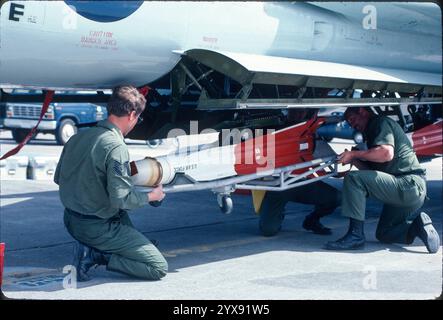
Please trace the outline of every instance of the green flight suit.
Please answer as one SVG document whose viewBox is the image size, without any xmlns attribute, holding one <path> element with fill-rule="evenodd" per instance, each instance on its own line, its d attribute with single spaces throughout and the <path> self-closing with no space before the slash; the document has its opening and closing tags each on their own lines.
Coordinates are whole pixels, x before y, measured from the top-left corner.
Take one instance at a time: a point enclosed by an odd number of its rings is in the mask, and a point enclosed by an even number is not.
<svg viewBox="0 0 443 320">
<path fill-rule="evenodd" d="M 168 264 L 160 252 L 145 236 L 135 229 L 130 220 L 126 210 L 138 208 L 148 204 L 147 194 L 135 190 L 131 182 L 128 150 L 121 131 L 109 121 L 103 120 L 94 127 L 79 133 L 71 138 L 64 148 L 56 169 L 54 180 L 59 186 L 59 192 L 61 201 L 65 207 L 64 222 L 69 233 L 77 240 L 98 250 L 112 254 L 107 266 L 109 270 L 117 271 L 140 278 L 151 280 L 157 280 L 166 275 Z"/>
<path fill-rule="evenodd" d="M 370 119 L 364 134 L 366 138 L 368 149 L 381 145 L 391 145 L 394 149 L 394 156 L 392 160 L 384 163 L 365 162 L 371 170 L 350 171 L 344 179 L 342 195 L 342 215 L 356 220 L 365 221 L 366 198 L 370 197 L 380 201 L 384 204 L 376 231 L 376 238 L 380 241 L 390 243 L 411 243 L 407 236 L 410 225 L 414 219 L 419 214 L 418 209 L 422 206 L 426 196 L 426 190 L 425 171 L 420 165 L 409 140 L 400 126 L 393 120 L 384 116 L 378 116 Z"/>
<path fill-rule="evenodd" d="M 312 183 L 283 191 L 267 191 L 259 212 L 259 227 L 263 236 L 272 236 L 276 234 L 280 231 L 285 215 L 284 213 L 286 204 L 291 201 L 305 204 L 314 205 L 314 209 L 311 214 L 320 218 L 330 214 L 340 205 L 341 199 L 341 194 L 339 190 L 322 181 L 317 181 Z"/>
</svg>

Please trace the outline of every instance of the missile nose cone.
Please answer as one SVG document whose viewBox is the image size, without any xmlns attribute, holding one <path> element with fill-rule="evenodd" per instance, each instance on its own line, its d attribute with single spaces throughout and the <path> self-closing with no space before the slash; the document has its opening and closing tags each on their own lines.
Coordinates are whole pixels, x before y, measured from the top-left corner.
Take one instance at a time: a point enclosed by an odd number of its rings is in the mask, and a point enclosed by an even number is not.
<svg viewBox="0 0 443 320">
<path fill-rule="evenodd" d="M 174 171 L 167 160 L 162 158 L 157 159 L 149 157 L 144 158 L 146 159 L 139 160 L 131 163 L 131 171 L 132 175 L 131 178 L 134 185 L 142 186 L 151 187 L 161 184 L 168 184 L 173 180 L 174 176 Z"/>
</svg>

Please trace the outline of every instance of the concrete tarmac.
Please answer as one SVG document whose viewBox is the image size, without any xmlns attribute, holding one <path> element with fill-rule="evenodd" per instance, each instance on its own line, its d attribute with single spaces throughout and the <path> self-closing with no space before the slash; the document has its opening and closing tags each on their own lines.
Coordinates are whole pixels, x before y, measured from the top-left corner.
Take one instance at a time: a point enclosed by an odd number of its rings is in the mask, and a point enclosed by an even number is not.
<svg viewBox="0 0 443 320">
<path fill-rule="evenodd" d="M 166 277 L 156 282 L 134 279 L 99 267 L 90 271 L 91 281 L 79 283 L 73 282 L 70 266 L 72 259 L 73 240 L 62 225 L 63 208 L 58 197 L 57 186 L 51 181 L 37 181 L 33 180 L 13 181 L 1 180 L 0 219 L 0 242 L 6 242 L 5 265 L 2 290 L 7 297 L 18 299 L 72 299 L 227 300 L 378 299 L 433 299 L 441 295 L 442 287 L 442 250 L 435 254 L 429 254 L 419 239 L 409 246 L 379 243 L 374 237 L 381 204 L 368 200 L 365 230 L 367 241 L 365 249 L 348 252 L 336 252 L 323 249 L 324 242 L 342 237 L 347 229 L 347 221 L 340 216 L 340 209 L 321 221 L 333 230 L 333 236 L 321 236 L 305 231 L 301 226 L 304 216 L 310 212 L 310 206 L 293 203 L 288 204 L 281 232 L 275 237 L 267 238 L 260 236 L 258 230 L 258 217 L 254 214 L 251 197 L 242 195 L 234 195 L 234 212 L 230 215 L 223 215 L 219 209 L 214 195 L 209 191 L 169 194 L 160 208 L 146 207 L 135 210 L 130 215 L 136 227 L 149 238 L 158 240 L 160 249 L 168 261 L 170 270 Z M 424 164 L 428 171 L 428 200 L 422 209 L 429 214 L 441 236 L 442 224 L 442 160 L 438 158 Z M 59 155 L 62 149 L 49 139 L 36 139 L 24 148 L 20 155 Z M 130 154 L 135 160 L 151 151 L 143 143 L 130 143 Z M 15 145 L 5 131 L 0 136 L 1 155 Z M 338 153 L 351 146 L 344 140 L 334 140 L 332 144 Z M 341 189 L 342 179 L 329 179 L 329 183 Z"/>
</svg>

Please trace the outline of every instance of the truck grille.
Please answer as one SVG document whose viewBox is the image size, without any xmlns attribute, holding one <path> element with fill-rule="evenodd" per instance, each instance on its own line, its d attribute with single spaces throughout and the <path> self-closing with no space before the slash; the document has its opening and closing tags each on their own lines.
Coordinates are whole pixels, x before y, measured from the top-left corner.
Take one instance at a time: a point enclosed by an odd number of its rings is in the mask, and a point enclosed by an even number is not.
<svg viewBox="0 0 443 320">
<path fill-rule="evenodd" d="M 31 118 L 39 118 L 41 110 L 41 106 L 37 106 L 19 105 L 14 105 L 13 107 L 13 111 L 14 117 Z"/>
</svg>

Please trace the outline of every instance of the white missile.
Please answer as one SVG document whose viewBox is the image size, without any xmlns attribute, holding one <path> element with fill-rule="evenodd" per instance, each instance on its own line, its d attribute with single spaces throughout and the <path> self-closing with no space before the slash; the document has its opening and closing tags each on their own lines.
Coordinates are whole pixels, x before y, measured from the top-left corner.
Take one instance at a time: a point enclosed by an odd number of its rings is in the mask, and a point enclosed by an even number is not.
<svg viewBox="0 0 443 320">
<path fill-rule="evenodd" d="M 151 187 L 161 184 L 165 185 L 173 184 L 177 174 L 183 174 L 192 181 L 197 182 L 213 181 L 230 177 L 267 172 L 273 169 L 313 160 L 315 129 L 324 122 L 324 118 L 318 118 L 242 142 L 237 144 L 211 148 L 192 152 L 183 152 L 155 158 L 148 157 L 131 163 L 131 172 L 134 185 L 138 186 Z"/>
</svg>

